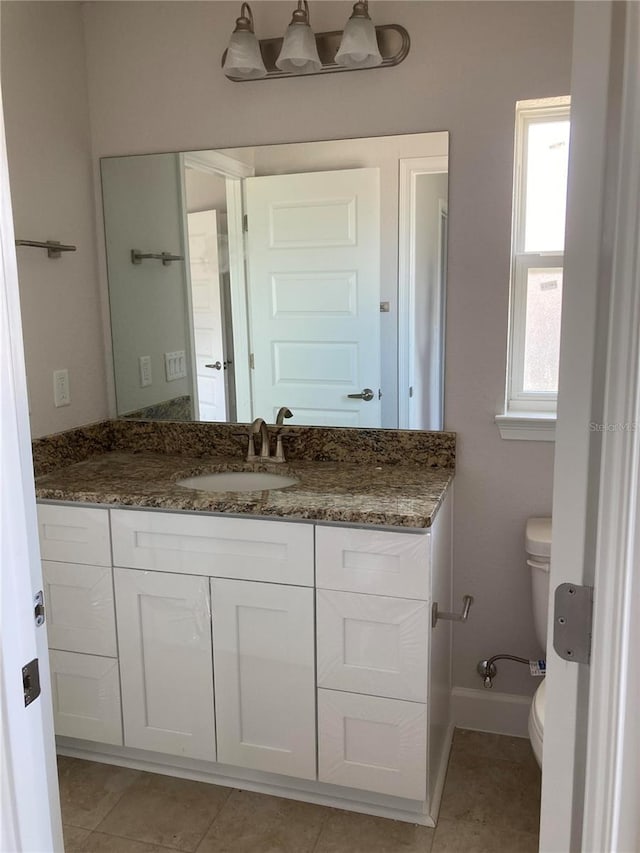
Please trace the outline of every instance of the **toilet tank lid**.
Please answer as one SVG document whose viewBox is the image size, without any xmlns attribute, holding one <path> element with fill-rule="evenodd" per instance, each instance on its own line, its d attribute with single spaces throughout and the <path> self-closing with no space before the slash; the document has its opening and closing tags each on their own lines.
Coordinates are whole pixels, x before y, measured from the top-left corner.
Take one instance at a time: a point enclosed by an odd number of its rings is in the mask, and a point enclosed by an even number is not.
<svg viewBox="0 0 640 853">
<path fill-rule="evenodd" d="M 548 558 L 550 557 L 551 543 L 552 521 L 550 517 L 546 518 L 529 518 L 526 527 L 526 550 L 529 555 Z"/>
</svg>

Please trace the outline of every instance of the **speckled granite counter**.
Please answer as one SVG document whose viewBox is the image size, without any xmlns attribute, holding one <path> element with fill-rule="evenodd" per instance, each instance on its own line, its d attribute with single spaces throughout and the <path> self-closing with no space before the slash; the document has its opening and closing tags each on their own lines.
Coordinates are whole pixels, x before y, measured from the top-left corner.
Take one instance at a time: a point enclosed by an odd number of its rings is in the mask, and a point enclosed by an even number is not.
<svg viewBox="0 0 640 853">
<path fill-rule="evenodd" d="M 284 518 L 419 529 L 430 526 L 453 478 L 453 468 L 414 465 L 337 462 L 303 461 L 277 465 L 266 463 L 248 466 L 237 457 L 171 455 L 146 451 L 136 452 L 115 451 L 102 453 L 44 474 L 36 479 L 36 496 L 42 500 L 82 502 L 115 506 L 133 506 L 179 511 L 194 511 Z M 222 470 L 268 470 L 297 477 L 298 484 L 279 490 L 215 493 L 198 491 L 178 486 L 176 481 L 185 477 Z"/>
</svg>

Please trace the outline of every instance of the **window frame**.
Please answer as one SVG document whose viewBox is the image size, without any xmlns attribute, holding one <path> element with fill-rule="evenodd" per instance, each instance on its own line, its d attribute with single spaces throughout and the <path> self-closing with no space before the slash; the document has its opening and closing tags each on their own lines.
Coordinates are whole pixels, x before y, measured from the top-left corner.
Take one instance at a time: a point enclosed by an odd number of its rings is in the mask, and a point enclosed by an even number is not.
<svg viewBox="0 0 640 853">
<path fill-rule="evenodd" d="M 528 128 L 533 124 L 554 121 L 570 121 L 570 97 L 565 96 L 551 99 L 516 102 L 511 256 L 510 299 L 505 415 L 521 415 L 528 412 L 534 418 L 537 414 L 546 419 L 555 414 L 557 406 L 557 393 L 524 391 L 524 359 L 526 343 L 526 320 L 528 271 L 533 268 L 564 269 L 564 251 L 528 252 L 524 251 L 526 214 L 526 171 L 528 136 Z"/>
</svg>

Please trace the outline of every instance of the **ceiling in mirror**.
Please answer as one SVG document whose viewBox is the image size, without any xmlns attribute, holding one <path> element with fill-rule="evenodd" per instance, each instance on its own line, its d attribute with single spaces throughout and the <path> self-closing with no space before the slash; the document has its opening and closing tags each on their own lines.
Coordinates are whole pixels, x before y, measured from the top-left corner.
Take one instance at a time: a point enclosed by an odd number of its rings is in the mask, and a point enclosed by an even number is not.
<svg viewBox="0 0 640 853">
<path fill-rule="evenodd" d="M 293 410 L 291 423 L 335 426 L 442 429 L 448 202 L 448 136 L 447 132 L 107 158 L 101 164 L 117 412 L 124 417 L 248 422 L 259 416 L 271 422 L 282 405 Z"/>
</svg>

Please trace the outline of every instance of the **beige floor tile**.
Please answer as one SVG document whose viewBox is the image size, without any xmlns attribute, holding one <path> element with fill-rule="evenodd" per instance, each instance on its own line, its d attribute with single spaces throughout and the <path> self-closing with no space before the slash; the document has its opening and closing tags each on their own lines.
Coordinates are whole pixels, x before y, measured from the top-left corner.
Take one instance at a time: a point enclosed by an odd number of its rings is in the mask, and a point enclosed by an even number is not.
<svg viewBox="0 0 640 853">
<path fill-rule="evenodd" d="M 322 827 L 332 811 L 326 808 L 292 800 L 279 798 L 251 792 L 235 790 L 226 803 L 198 848 L 196 853 L 312 853 Z"/>
<path fill-rule="evenodd" d="M 127 794 L 98 826 L 98 831 L 185 851 L 193 852 L 229 796 L 231 789 L 209 784 L 156 774 L 143 773 L 128 790 Z"/>
<path fill-rule="evenodd" d="M 530 742 L 528 738 L 511 737 L 463 729 L 456 729 L 451 754 L 452 761 L 460 754 L 486 758 L 500 759 L 523 763 L 535 762 Z"/>
<path fill-rule="evenodd" d="M 522 832 L 507 828 L 502 828 L 476 822 L 456 821 L 440 819 L 436 829 L 431 853 L 538 853 L 538 834 Z"/>
<path fill-rule="evenodd" d="M 433 829 L 408 823 L 342 811 L 336 811 L 330 816 L 321 833 L 314 853 L 429 853 L 434 833 Z"/>
<path fill-rule="evenodd" d="M 476 821 L 523 832 L 537 833 L 539 821 L 540 784 L 541 776 L 536 763 L 517 763 L 499 759 L 483 758 L 459 753 L 450 761 L 439 818 L 449 820 Z"/>
<path fill-rule="evenodd" d="M 83 853 L 86 849 L 86 842 L 92 831 L 76 827 L 63 825 L 63 836 L 65 853 Z"/>
<path fill-rule="evenodd" d="M 170 848 L 162 847 L 157 845 L 110 835 L 96 831 L 92 831 L 89 836 L 82 849 L 82 853 L 168 853 Z"/>
<path fill-rule="evenodd" d="M 58 772 L 62 817 L 63 825 L 93 830 L 117 803 L 125 792 L 139 777 L 140 772 L 107 764 L 66 757 L 58 756 Z"/>
</svg>

